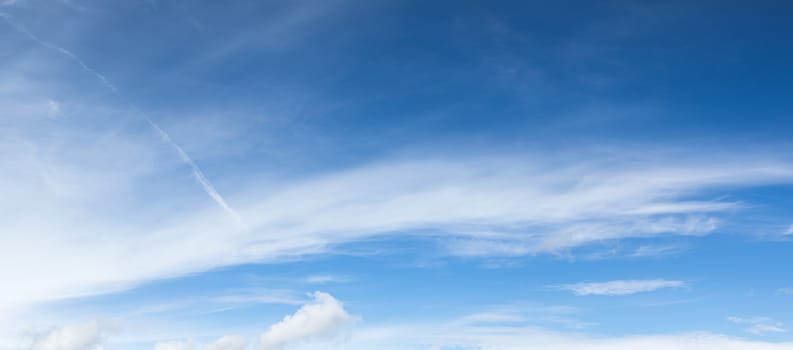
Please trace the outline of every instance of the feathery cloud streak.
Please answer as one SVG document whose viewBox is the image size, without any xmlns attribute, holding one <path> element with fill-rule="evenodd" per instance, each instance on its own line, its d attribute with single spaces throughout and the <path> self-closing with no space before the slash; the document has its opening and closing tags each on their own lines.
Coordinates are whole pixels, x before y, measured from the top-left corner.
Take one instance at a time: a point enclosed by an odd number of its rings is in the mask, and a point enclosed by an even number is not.
<svg viewBox="0 0 793 350">
<path fill-rule="evenodd" d="M 237 224 L 244 227 L 241 217 L 234 209 L 229 206 L 225 200 L 206 177 L 203 172 L 187 153 L 175 142 L 171 138 L 161 127 L 137 109 L 133 107 L 132 109 L 143 117 L 146 121 L 158 135 L 162 141 L 173 148 L 177 153 L 180 159 L 189 166 L 196 181 L 209 196 L 214 201 L 225 211 L 226 211 Z M 23 26 L 15 22 L 10 15 L 4 13 L 0 13 L 0 18 L 19 32 L 25 35 L 38 44 L 44 47 L 58 52 L 64 55 L 77 64 L 85 71 L 91 74 L 99 80 L 116 95 L 121 96 L 119 89 L 104 75 L 89 66 L 78 56 L 72 52 L 59 46 L 43 40 L 32 33 Z"/>
<path fill-rule="evenodd" d="M 597 282 L 579 283 L 562 285 L 555 287 L 564 290 L 568 290 L 579 296 L 597 295 L 612 296 L 621 296 L 654 291 L 666 288 L 678 288 L 683 287 L 687 284 L 681 281 L 657 279 L 651 280 L 619 280 L 604 282 Z"/>
<path fill-rule="evenodd" d="M 250 230 L 229 230 L 225 219 L 207 208 L 184 213 L 162 213 L 158 215 L 179 215 L 180 220 L 163 224 L 142 224 L 146 234 L 129 235 L 127 225 L 110 217 L 73 223 L 71 219 L 53 214 L 47 222 L 31 221 L 44 209 L 29 200 L 45 194 L 18 190 L 17 196 L 28 196 L 19 209 L 27 215 L 3 216 L 13 232 L 52 243 L 34 247 L 9 235 L 0 238 L 6 257 L 25 269 L 0 268 L 0 277 L 12 279 L 21 274 L 47 276 L 27 285 L 9 286 L 6 298 L 29 298 L 39 295 L 71 295 L 96 292 L 120 285 L 227 265 L 321 252 L 331 246 L 375 236 L 409 234 L 413 231 L 431 229 L 435 235 L 481 243 L 490 254 L 512 255 L 488 248 L 488 244 L 514 243 L 521 248 L 517 255 L 560 251 L 596 242 L 663 235 L 702 235 L 713 231 L 710 215 L 740 207 L 739 203 L 691 197 L 727 188 L 793 181 L 793 170 L 784 163 L 757 159 L 750 162 L 705 161 L 692 157 L 685 161 L 659 160 L 653 165 L 627 162 L 608 166 L 593 161 L 559 165 L 559 158 L 549 165 L 547 160 L 517 157 L 492 161 L 397 160 L 276 185 L 279 190 L 254 184 L 236 196 Z M 96 192 L 97 200 L 72 209 L 82 217 L 91 218 L 104 192 Z M 31 260 L 42 248 L 57 260 Z M 18 170 L 30 166 L 26 163 L 4 164 Z M 77 276 L 71 272 L 89 268 L 94 273 Z M 31 186 L 16 187 L 35 189 L 39 179 L 27 178 Z M 95 175 L 70 175 L 75 181 Z M 79 243 L 70 238 L 78 234 L 85 238 Z M 171 202 L 166 195 L 156 199 Z M 132 186 L 143 186 L 133 178 Z M 100 233 L 114 239 L 100 239 Z"/>
</svg>

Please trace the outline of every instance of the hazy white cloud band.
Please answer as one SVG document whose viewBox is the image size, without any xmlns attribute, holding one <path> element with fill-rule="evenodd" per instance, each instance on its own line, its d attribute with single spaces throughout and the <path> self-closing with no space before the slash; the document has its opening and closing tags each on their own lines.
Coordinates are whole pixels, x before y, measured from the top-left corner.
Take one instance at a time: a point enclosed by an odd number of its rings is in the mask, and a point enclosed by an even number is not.
<svg viewBox="0 0 793 350">
<path fill-rule="evenodd" d="M 590 282 L 561 285 L 556 288 L 570 291 L 579 296 L 597 295 L 610 296 L 621 296 L 654 291 L 666 288 L 678 288 L 686 286 L 685 282 L 681 281 L 657 279 L 651 280 L 619 280 L 604 282 Z"/>
</svg>

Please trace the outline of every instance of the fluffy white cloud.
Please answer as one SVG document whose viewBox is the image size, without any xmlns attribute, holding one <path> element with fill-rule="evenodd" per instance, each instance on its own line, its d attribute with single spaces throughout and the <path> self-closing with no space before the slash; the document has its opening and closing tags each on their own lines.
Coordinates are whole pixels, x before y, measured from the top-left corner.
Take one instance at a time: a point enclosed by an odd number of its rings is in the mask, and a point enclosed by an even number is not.
<svg viewBox="0 0 793 350">
<path fill-rule="evenodd" d="M 744 324 L 749 326 L 744 331 L 757 335 L 761 335 L 769 333 L 783 333 L 788 331 L 783 328 L 784 324 L 780 322 L 777 322 L 767 317 L 757 317 L 745 318 L 732 316 L 727 318 L 728 321 L 738 324 Z"/>
<path fill-rule="evenodd" d="M 204 347 L 203 350 L 242 350 L 248 347 L 248 341 L 245 337 L 234 335 L 227 335 L 220 338 L 214 342 Z"/>
<path fill-rule="evenodd" d="M 103 349 L 103 337 L 99 322 L 95 321 L 91 321 L 81 324 L 54 329 L 36 338 L 30 348 L 30 350 L 99 350 Z"/>
<path fill-rule="evenodd" d="M 685 286 L 685 282 L 681 281 L 657 279 L 651 280 L 619 280 L 604 282 L 593 282 L 569 284 L 557 286 L 557 288 L 571 291 L 575 294 L 580 296 L 593 295 L 618 296 L 654 291 L 659 289 L 668 288 L 677 288 Z"/>
<path fill-rule="evenodd" d="M 293 314 L 287 316 L 281 321 L 271 326 L 260 337 L 260 345 L 262 350 L 270 350 L 279 349 L 288 344 L 312 340 L 334 338 L 343 327 L 358 319 L 348 314 L 341 303 L 329 294 L 321 292 L 313 292 L 314 301 L 303 306 Z"/>
</svg>

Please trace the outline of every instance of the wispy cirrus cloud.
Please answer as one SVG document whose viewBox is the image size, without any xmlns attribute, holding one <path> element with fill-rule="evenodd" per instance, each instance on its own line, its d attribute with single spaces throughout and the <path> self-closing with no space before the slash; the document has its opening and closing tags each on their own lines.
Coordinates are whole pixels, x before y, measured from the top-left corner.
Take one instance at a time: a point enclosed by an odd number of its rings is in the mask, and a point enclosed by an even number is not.
<svg viewBox="0 0 793 350">
<path fill-rule="evenodd" d="M 247 348 L 249 343 L 246 337 L 235 335 L 227 335 L 222 337 L 202 349 L 204 350 L 242 350 Z"/>
<path fill-rule="evenodd" d="M 154 350 L 194 350 L 194 342 L 191 340 L 172 340 L 168 341 L 159 342 L 154 346 Z"/>
<path fill-rule="evenodd" d="M 235 204 L 233 209 L 197 167 L 190 167 L 203 192 L 213 198 L 210 206 L 193 196 L 173 167 L 172 154 L 164 154 L 155 139 L 129 125 L 104 124 L 95 112 L 72 118 L 69 123 L 47 124 L 35 116 L 48 116 L 55 110 L 50 102 L 75 96 L 50 97 L 43 88 L 22 75 L 12 79 L 3 75 L 0 112 L 6 119 L 2 134 L 0 181 L 5 197 L 0 215 L 8 235 L 0 235 L 0 253 L 8 263 L 0 267 L 0 280 L 29 281 L 5 286 L 0 309 L 121 290 L 147 281 L 243 263 L 266 262 L 331 251 L 335 246 L 380 237 L 431 237 L 443 240 L 448 254 L 471 257 L 492 256 L 506 257 L 563 253 L 582 247 L 625 240 L 677 236 L 702 236 L 717 231 L 725 219 L 722 214 L 739 212 L 746 204 L 720 196 L 727 190 L 793 182 L 793 162 L 786 156 L 767 150 L 670 152 L 647 146 L 599 151 L 563 150 L 552 156 L 534 153 L 484 153 L 463 158 L 454 156 L 392 157 L 283 178 L 247 174 L 244 181 L 219 169 L 213 174 L 234 184 L 223 191 Z M 245 227 L 230 227 L 227 215 L 246 217 Z M 111 103 L 93 107 L 99 110 L 119 110 Z M 176 146 L 181 161 L 188 162 L 187 152 Z M 74 53 L 51 48 L 74 61 Z M 166 134 L 157 132 L 163 142 L 173 142 Z M 89 67 L 77 58 L 76 63 L 84 70 Z"/>
<path fill-rule="evenodd" d="M 454 326 L 495 326 L 504 325 L 508 326 L 525 325 L 530 325 L 559 326 L 570 329 L 580 329 L 587 328 L 595 323 L 585 321 L 578 318 L 580 309 L 573 307 L 563 305 L 547 306 L 512 304 L 487 307 L 482 311 L 462 316 L 448 324 Z"/>
<path fill-rule="evenodd" d="M 333 255 L 349 245 L 388 241 L 388 249 L 410 251 L 418 240 L 422 255 L 454 255 L 442 263 L 457 264 L 464 258 L 520 264 L 559 257 L 642 257 L 675 254 L 683 244 L 699 245 L 716 241 L 696 238 L 727 231 L 742 233 L 732 224 L 758 212 L 766 200 L 746 189 L 793 183 L 793 158 L 785 152 L 785 129 L 775 119 L 743 120 L 753 98 L 731 106 L 709 92 L 742 91 L 728 84 L 713 90 L 711 78 L 688 84 L 689 72 L 723 65 L 690 66 L 693 61 L 742 56 L 728 64 L 735 68 L 743 62 L 772 62 L 743 56 L 755 48 L 718 41 L 666 13 L 650 30 L 638 20 L 658 17 L 655 7 L 639 16 L 616 5 L 581 13 L 628 14 L 631 20 L 611 28 L 613 17 L 576 19 L 584 28 L 555 21 L 527 21 L 524 15 L 544 16 L 542 7 L 517 11 L 486 7 L 374 5 L 336 7 L 348 1 L 300 1 L 274 5 L 162 3 L 140 13 L 141 3 L 92 3 L 98 11 L 81 13 L 33 1 L 0 0 L 3 6 L 0 22 L 4 58 L 0 73 L 0 245 L 0 322 L 0 332 L 12 334 L 27 323 L 24 317 L 56 301 L 130 289 L 150 281 L 160 281 L 241 264 L 258 264 Z M 413 323 L 388 336 L 365 331 L 349 346 L 368 349 L 405 347 L 420 348 L 616 348 L 781 348 L 778 344 L 753 342 L 716 335 L 654 335 L 627 337 L 558 333 L 530 326 L 539 316 L 507 309 L 481 312 L 441 326 Z M 263 334 L 271 346 L 290 345 L 334 333 L 351 316 L 335 297 L 316 293 L 313 300 Z M 197 304 L 213 310 L 284 308 L 264 303 L 305 304 L 305 298 L 259 290 L 238 290 L 217 296 L 197 285 L 176 301 L 132 306 L 142 315 L 175 316 Z M 567 285 L 567 291 L 581 295 L 626 295 L 685 286 L 685 282 L 670 280 L 622 280 Z M 226 118 L 226 110 L 239 108 L 248 116 L 272 114 L 282 108 L 321 132 L 294 135 L 290 129 Z M 212 336 L 183 333 L 161 347 L 235 349 L 248 347 L 247 338 L 218 335 L 234 333 L 216 329 Z M 347 273 L 343 266 L 328 264 L 317 270 L 301 269 L 289 278 L 296 287 L 340 281 L 338 275 L 313 273 Z M 186 115 L 215 109 L 230 131 L 215 141 L 201 137 L 220 130 Z M 91 329 L 68 326 L 52 332 L 84 336 L 44 336 L 40 339 L 78 339 L 77 347 L 98 347 Z M 708 135 L 746 141 L 768 129 L 779 135 L 757 148 L 720 141 L 706 147 Z M 92 310 L 125 298 L 158 299 L 159 294 L 143 287 L 141 292 L 88 300 Z M 369 268 L 352 283 L 335 286 L 358 296 L 389 298 L 366 291 Z M 778 238 L 790 222 L 762 217 Z M 256 146 L 230 157 L 228 139 Z M 550 314 L 542 321 L 577 324 L 573 316 Z M 759 321 L 754 331 L 772 333 L 783 326 Z M 683 37 L 697 36 L 696 43 L 666 34 L 666 28 L 682 28 Z M 707 29 L 723 36 L 749 32 L 714 26 Z M 710 52 L 674 51 L 705 41 Z M 684 103 L 664 108 L 664 101 L 688 101 L 701 101 L 695 109 Z M 673 149 L 670 138 L 691 134 L 693 144 L 682 141 Z M 693 114 L 721 116 L 731 121 L 710 131 L 720 118 L 700 118 Z M 643 140 L 607 150 L 602 143 L 618 143 L 624 140 Z M 258 318 L 253 312 L 230 312 L 222 316 Z M 582 262 L 576 275 L 596 278 Z M 142 118 L 130 101 L 153 113 Z M 212 149 L 213 159 L 200 158 L 200 151 Z M 290 137 L 264 141 L 270 132 Z M 173 131 L 188 124 L 203 124 L 192 130 Z M 268 151 L 286 154 L 273 163 Z M 709 252 L 695 251 L 692 260 L 706 257 Z M 272 107 L 272 100 L 296 101 Z M 492 293 L 459 287 L 464 293 Z M 370 8 L 385 7 L 382 18 Z M 701 9 L 691 16 L 701 25 Z M 721 47 L 729 47 L 730 55 L 718 55 Z M 292 147 L 310 152 L 290 154 Z M 739 76 L 758 76 L 748 69 Z M 668 91 L 688 91 L 686 97 Z M 518 118 L 524 113 L 543 117 Z"/>
<path fill-rule="evenodd" d="M 451 250 L 451 254 L 512 256 L 561 251 L 598 242 L 676 235 L 703 235 L 713 231 L 719 222 L 710 215 L 740 208 L 740 203 L 690 198 L 724 187 L 730 188 L 793 181 L 793 168 L 780 161 L 763 161 L 761 156 L 733 167 L 733 162 L 709 162 L 692 155 L 686 160 L 631 161 L 628 152 L 622 161 L 588 161 L 518 157 L 476 161 L 395 159 L 325 174 L 263 186 L 255 180 L 233 196 L 250 230 L 231 230 L 225 217 L 202 205 L 183 206 L 189 198 L 168 195 L 168 191 L 150 192 L 147 179 L 161 170 L 156 158 L 146 154 L 152 145 L 136 137 L 113 140 L 119 147 L 52 149 L 52 155 L 36 153 L 30 144 L 46 145 L 46 140 L 7 138 L 4 150 L 13 151 L 2 165 L 16 214 L 2 216 L 12 234 L 0 237 L 6 257 L 25 269 L 1 269 L 0 275 L 13 279 L 19 273 L 53 274 L 54 278 L 40 278 L 34 283 L 7 287 L 6 296 L 26 299 L 92 293 L 118 286 L 221 266 L 323 252 L 334 245 L 387 235 L 397 235 L 422 229 L 431 230 L 431 235 L 466 243 Z M 158 220 L 135 221 L 110 215 L 108 209 L 114 206 L 119 210 L 129 207 Z M 112 156 L 113 161 L 79 168 L 50 166 L 67 162 L 85 162 L 97 152 Z M 69 211 L 56 210 L 67 201 L 47 188 L 79 188 L 80 202 L 68 197 Z M 137 191 L 151 195 L 109 204 L 104 200 L 109 194 Z M 156 200 L 161 206 L 190 208 L 182 211 L 148 211 L 145 203 Z M 43 249 L 58 259 L 28 261 Z M 58 142 L 63 145 L 75 144 L 83 139 L 64 135 Z M 24 237 L 47 243 L 35 247 L 14 237 Z M 76 276 L 58 266 L 93 272 Z M 149 163 L 129 159 L 137 154 Z M 43 215 L 49 218 L 45 223 L 37 219 Z M 146 234 L 127 234 L 133 229 Z M 117 163 L 118 169 L 106 168 Z M 72 237 L 82 237 L 78 244 Z"/>
<path fill-rule="evenodd" d="M 132 112 L 138 115 L 150 125 L 164 143 L 168 145 L 175 150 L 181 161 L 188 165 L 196 182 L 201 186 L 208 196 L 233 218 L 236 224 L 242 227 L 245 226 L 238 212 L 232 208 L 205 175 L 201 169 L 189 155 L 184 150 L 181 146 L 174 141 L 166 131 L 150 118 L 137 108 L 132 107 Z M 109 80 L 106 76 L 90 66 L 77 55 L 71 51 L 50 42 L 41 39 L 30 31 L 24 26 L 18 23 L 9 15 L 0 13 L 0 18 L 20 33 L 24 35 L 43 47 L 59 53 L 63 55 L 75 63 L 84 71 L 92 75 L 96 78 L 107 88 L 115 94 L 123 98 L 123 96 L 117 86 Z M 50 111 L 54 106 L 50 103 Z"/>
<path fill-rule="evenodd" d="M 558 289 L 570 291 L 577 295 L 582 296 L 596 295 L 607 296 L 621 296 L 654 291 L 667 288 L 680 288 L 686 286 L 686 282 L 674 280 L 652 279 L 650 280 L 618 280 L 603 282 L 587 282 L 561 285 L 552 287 Z"/>
<path fill-rule="evenodd" d="M 783 333 L 787 332 L 782 322 L 777 322 L 770 318 L 766 317 L 750 317 L 748 318 L 731 316 L 726 319 L 733 323 L 744 325 L 747 325 L 745 332 L 757 335 L 763 335 L 771 333 Z"/>
<path fill-rule="evenodd" d="M 786 288 L 781 288 L 777 290 L 778 295 L 779 294 L 786 295 L 793 295 L 793 287 L 784 287 Z"/>
<path fill-rule="evenodd" d="M 350 277 L 344 276 L 324 274 L 325 275 L 313 275 L 305 277 L 302 281 L 306 283 L 317 284 L 337 283 L 348 282 L 352 279 Z"/>
<path fill-rule="evenodd" d="M 20 24 L 10 15 L 6 14 L 2 14 L 0 17 L 3 21 L 12 27 L 17 31 L 35 42 L 41 46 L 59 53 L 76 63 L 82 70 L 94 76 L 106 87 L 115 93 L 119 93 L 118 89 L 107 77 L 91 67 L 87 64 L 78 56 L 71 51 L 57 45 L 41 39 L 30 31 L 24 26 Z"/>
</svg>

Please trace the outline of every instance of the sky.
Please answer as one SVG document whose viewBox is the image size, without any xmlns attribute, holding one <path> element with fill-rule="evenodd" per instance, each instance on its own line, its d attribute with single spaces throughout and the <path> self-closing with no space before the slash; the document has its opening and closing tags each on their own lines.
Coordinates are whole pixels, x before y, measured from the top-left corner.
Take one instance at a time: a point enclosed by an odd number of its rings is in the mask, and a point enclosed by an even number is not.
<svg viewBox="0 0 793 350">
<path fill-rule="evenodd" d="M 793 350 L 793 115 L 793 21 L 793 4 L 782 1 L 399 1 L 0 0 L 0 350 L 283 350 L 344 349 L 442 350 L 607 349 Z"/>
</svg>

